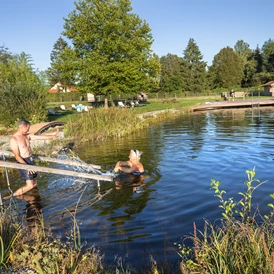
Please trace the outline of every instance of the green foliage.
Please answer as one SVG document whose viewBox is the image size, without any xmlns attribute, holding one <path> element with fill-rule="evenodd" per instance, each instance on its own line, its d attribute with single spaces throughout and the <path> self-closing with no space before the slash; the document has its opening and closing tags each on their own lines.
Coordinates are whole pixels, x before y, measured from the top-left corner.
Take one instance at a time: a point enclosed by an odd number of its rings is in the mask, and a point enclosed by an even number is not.
<svg viewBox="0 0 274 274">
<path fill-rule="evenodd" d="M 241 217 L 243 223 L 244 222 L 249 221 L 253 218 L 252 213 L 252 197 L 253 193 L 260 185 L 264 183 L 255 178 L 255 169 L 251 170 L 246 171 L 248 178 L 244 183 L 247 188 L 245 192 L 238 192 L 243 198 L 237 203 L 233 201 L 233 197 L 226 200 L 222 197 L 226 193 L 224 190 L 220 190 L 220 182 L 212 179 L 211 182 L 211 188 L 215 190 L 215 196 L 219 198 L 220 202 L 220 206 L 218 206 L 224 210 L 222 214 L 227 220 L 231 220 L 234 216 L 236 214 Z M 256 182 L 256 186 L 252 185 Z"/>
<path fill-rule="evenodd" d="M 73 118 L 77 120 L 69 120 L 65 127 L 65 131 L 66 136 L 75 137 L 85 140 L 92 140 L 90 141 L 102 140 L 111 137 L 120 137 L 129 134 L 133 132 L 147 127 L 147 121 L 142 119 L 138 118 L 132 109 L 122 109 L 115 107 L 113 107 L 108 109 L 102 108 L 97 109 L 93 111 L 92 110 L 87 113 L 79 113 Z M 77 136 L 74 135 L 77 131 Z"/>
<path fill-rule="evenodd" d="M 18 120 L 22 118 L 37 122 L 42 121 L 45 117 L 46 94 L 44 82 L 33 72 L 31 62 L 30 56 L 23 53 L 15 56 L 11 60 L 6 63 L 0 63 L 0 96 L 1 100 L 0 109 L 0 123 L 8 126 L 13 124 Z"/>
<path fill-rule="evenodd" d="M 183 90 L 183 80 L 181 70 L 182 58 L 178 57 L 177 55 L 167 54 L 166 56 L 162 56 L 160 59 L 161 67 L 161 74 L 160 87 L 161 91 L 166 92 L 172 92 L 176 90 L 181 91 Z"/>
<path fill-rule="evenodd" d="M 9 260 L 12 261 L 13 255 L 13 249 L 20 234 L 20 226 L 16 217 L 12 215 L 12 213 L 9 208 L 5 209 L 1 208 L 0 227 L 0 267 L 6 267 L 6 265 Z"/>
<path fill-rule="evenodd" d="M 61 82 L 65 88 L 68 84 L 70 87 L 73 83 L 74 77 L 69 73 L 66 72 L 68 71 L 64 63 L 64 61 L 62 57 L 62 53 L 65 53 L 67 49 L 68 50 L 70 49 L 67 42 L 61 37 L 60 36 L 54 45 L 50 56 L 51 62 L 51 67 L 47 70 L 48 78 L 50 85 L 52 86 L 59 82 Z"/>
<path fill-rule="evenodd" d="M 60 54 L 63 61 L 63 69 L 67 69 L 76 79 L 81 91 L 94 93 L 96 95 L 107 95 L 111 93 L 124 93 L 146 91 L 150 90 L 158 86 L 160 66 L 159 59 L 157 56 L 151 53 L 151 46 L 153 41 L 150 28 L 147 23 L 142 21 L 139 17 L 131 12 L 132 9 L 130 0 L 108 0 L 104 1 L 98 0 L 84 0 L 74 4 L 76 8 L 65 20 L 64 30 L 63 35 L 72 41 L 73 47 Z"/>
<path fill-rule="evenodd" d="M 247 188 L 246 192 L 239 192 L 243 198 L 237 203 L 233 202 L 232 197 L 225 201 L 224 197 L 225 191 L 220 189 L 220 182 L 212 179 L 211 188 L 215 190 L 215 196 L 220 199 L 220 206 L 223 210 L 222 214 L 224 218 L 219 226 L 213 225 L 206 221 L 205 224 L 204 232 L 198 231 L 194 223 L 194 235 L 189 237 L 193 242 L 193 250 L 182 244 L 176 244 L 179 248 L 178 254 L 183 259 L 180 266 L 182 273 L 245 273 L 249 274 L 260 273 L 274 273 L 273 257 L 274 251 L 274 227 L 270 219 L 274 214 L 274 204 L 268 204 L 272 210 L 265 220 L 259 224 L 251 216 L 252 196 L 255 189 L 261 185 L 260 181 L 255 178 L 255 170 L 246 170 L 248 178 L 244 183 Z M 234 213 L 241 217 L 241 221 L 234 218 Z M 274 194 L 269 195 L 274 199 Z M 258 184 L 253 187 L 254 182 Z"/>
<path fill-rule="evenodd" d="M 198 92 L 198 93 L 203 91 L 206 87 L 206 62 L 202 61 L 203 57 L 197 45 L 192 37 L 189 41 L 187 46 L 184 52 L 183 62 L 181 66 L 185 91 Z"/>
<path fill-rule="evenodd" d="M 264 43 L 262 47 L 263 67 L 265 72 L 274 72 L 274 41 L 270 39 Z"/>
<path fill-rule="evenodd" d="M 214 58 L 212 65 L 209 69 L 210 77 L 212 83 L 212 87 L 215 88 L 221 87 L 231 89 L 240 86 L 243 76 L 243 72 L 242 61 L 238 54 L 234 52 L 232 48 L 226 47 L 221 50 Z"/>
</svg>

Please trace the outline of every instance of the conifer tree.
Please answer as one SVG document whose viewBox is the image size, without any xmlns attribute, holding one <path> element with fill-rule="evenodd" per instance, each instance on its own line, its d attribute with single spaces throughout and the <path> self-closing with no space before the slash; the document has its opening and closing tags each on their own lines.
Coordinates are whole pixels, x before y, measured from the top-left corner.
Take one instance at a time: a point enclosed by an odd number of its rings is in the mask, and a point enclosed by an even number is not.
<svg viewBox="0 0 274 274">
<path fill-rule="evenodd" d="M 184 84 L 184 87 L 186 91 L 197 92 L 201 92 L 205 89 L 206 83 L 206 62 L 202 61 L 203 57 L 199 49 L 199 48 L 192 37 L 189 41 L 187 46 L 183 53 L 183 62 L 181 68 L 182 68 L 182 72 Z"/>
<path fill-rule="evenodd" d="M 61 37 L 60 36 L 54 45 L 50 56 L 51 62 L 51 67 L 47 69 L 48 80 L 51 86 L 57 83 L 58 82 L 62 83 L 65 87 L 74 83 L 73 82 L 74 77 L 73 73 L 66 73 L 67 71 L 71 71 L 68 66 L 70 62 L 70 61 L 66 62 L 63 58 L 67 55 L 62 55 L 69 47 L 67 42 Z"/>
</svg>

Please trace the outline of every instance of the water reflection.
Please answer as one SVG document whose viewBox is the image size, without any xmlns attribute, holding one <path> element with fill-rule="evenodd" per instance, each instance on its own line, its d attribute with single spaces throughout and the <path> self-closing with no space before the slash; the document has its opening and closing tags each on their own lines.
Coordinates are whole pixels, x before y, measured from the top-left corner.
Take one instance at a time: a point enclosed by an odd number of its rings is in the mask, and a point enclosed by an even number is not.
<svg viewBox="0 0 274 274">
<path fill-rule="evenodd" d="M 226 198 L 233 197 L 236 201 L 241 191 L 245 191 L 246 170 L 256 168 L 256 179 L 268 182 L 257 189 L 253 200 L 255 207 L 259 206 L 261 215 L 269 212 L 267 204 L 273 202 L 269 196 L 274 183 L 273 175 L 274 145 L 274 116 L 272 108 L 259 110 L 255 108 L 246 110 L 240 109 L 204 112 L 180 117 L 172 121 L 166 121 L 141 132 L 136 133 L 121 139 L 110 140 L 103 143 L 85 143 L 82 147 L 74 148 L 74 153 L 87 163 L 98 164 L 110 169 L 133 148 L 143 151 L 142 162 L 148 174 L 136 181 L 127 179 L 101 183 L 99 189 L 95 180 L 78 180 L 74 178 L 40 173 L 39 188 L 45 221 L 50 223 L 55 233 L 62 233 L 68 230 L 71 224 L 71 214 L 75 214 L 81 230 L 81 236 L 91 245 L 99 246 L 107 259 L 111 264 L 115 255 L 125 258 L 133 265 L 142 265 L 141 259 L 152 254 L 156 260 L 174 260 L 179 259 L 173 248 L 173 242 L 179 242 L 181 237 L 193 233 L 193 221 L 199 230 L 204 228 L 204 218 L 212 222 L 221 216 L 218 200 L 210 188 L 211 179 L 221 180 L 221 188 L 226 191 Z"/>
<path fill-rule="evenodd" d="M 25 216 L 26 221 L 31 224 L 35 223 L 39 223 L 41 222 L 42 206 L 41 201 L 41 197 L 39 191 L 37 187 L 35 187 L 35 188 L 28 192 L 22 195 L 16 196 L 17 199 L 25 200 L 27 202 L 24 210 Z"/>
</svg>

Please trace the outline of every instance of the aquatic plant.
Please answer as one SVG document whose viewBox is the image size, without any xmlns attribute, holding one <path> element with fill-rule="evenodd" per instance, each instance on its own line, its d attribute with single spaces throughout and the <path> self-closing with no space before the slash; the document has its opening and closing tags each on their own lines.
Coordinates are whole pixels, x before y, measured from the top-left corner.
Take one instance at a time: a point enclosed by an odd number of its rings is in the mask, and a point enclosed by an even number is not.
<svg viewBox="0 0 274 274">
<path fill-rule="evenodd" d="M 179 249 L 178 253 L 182 260 L 180 266 L 182 273 L 248 273 L 252 274 L 257 273 L 274 273 L 274 228 L 273 224 L 270 220 L 273 215 L 274 204 L 268 204 L 273 210 L 263 219 L 257 222 L 255 217 L 252 213 L 252 196 L 255 189 L 262 184 L 259 180 L 255 179 L 255 169 L 247 170 L 248 180 L 243 183 L 247 186 L 247 191 L 238 193 L 243 197 L 238 203 L 234 202 L 232 198 L 225 200 L 224 197 L 225 191 L 220 189 L 220 182 L 215 180 L 211 181 L 211 188 L 215 190 L 215 196 L 220 199 L 220 206 L 223 210 L 222 217 L 218 226 L 205 221 L 204 231 L 198 231 L 194 223 L 194 234 L 186 239 L 192 239 L 193 247 L 191 248 L 183 243 L 177 245 Z M 254 182 L 258 185 L 253 186 Z M 274 198 L 273 194 L 269 195 Z"/>
<path fill-rule="evenodd" d="M 1 208 L 0 227 L 0 267 L 6 267 L 7 262 L 12 261 L 14 256 L 13 251 L 16 241 L 18 238 L 20 234 L 20 225 L 17 219 L 17 216 L 13 214 L 13 212 L 8 207 L 7 209 Z"/>
</svg>

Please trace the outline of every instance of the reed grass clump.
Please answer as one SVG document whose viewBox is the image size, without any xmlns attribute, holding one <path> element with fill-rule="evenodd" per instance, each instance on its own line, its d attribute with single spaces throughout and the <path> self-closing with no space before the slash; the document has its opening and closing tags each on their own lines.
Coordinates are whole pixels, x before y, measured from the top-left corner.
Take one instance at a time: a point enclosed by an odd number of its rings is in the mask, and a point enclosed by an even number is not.
<svg viewBox="0 0 274 274">
<path fill-rule="evenodd" d="M 259 180 L 255 179 L 255 171 L 247 170 L 248 180 L 244 182 L 248 190 L 239 193 L 242 197 L 239 202 L 234 202 L 231 198 L 227 200 L 224 199 L 225 190 L 220 190 L 220 182 L 212 180 L 211 185 L 220 201 L 220 206 L 223 210 L 223 217 L 220 221 L 220 225 L 214 225 L 206 221 L 204 231 L 197 231 L 194 223 L 194 234 L 187 238 L 192 240 L 193 247 L 189 248 L 183 244 L 178 245 L 179 249 L 178 253 L 182 259 L 180 266 L 181 273 L 185 274 L 194 273 L 244 273 L 248 274 L 265 273 L 274 273 L 274 228 L 272 220 L 273 212 L 273 204 L 268 204 L 272 209 L 268 215 L 263 218 L 256 216 L 252 211 L 252 196 L 255 189 L 262 184 Z M 273 198 L 273 194 L 269 195 Z"/>
<path fill-rule="evenodd" d="M 66 137 L 70 138 L 76 137 L 83 140 L 88 140 L 93 141 L 106 139 L 110 137 L 119 137 L 124 136 L 138 130 L 148 127 L 148 124 L 146 120 L 139 119 L 133 109 L 129 109 L 109 108 L 107 109 L 103 108 L 99 108 L 90 111 L 87 113 L 79 113 L 75 120 L 69 120 L 65 127 L 65 133 Z"/>
</svg>

